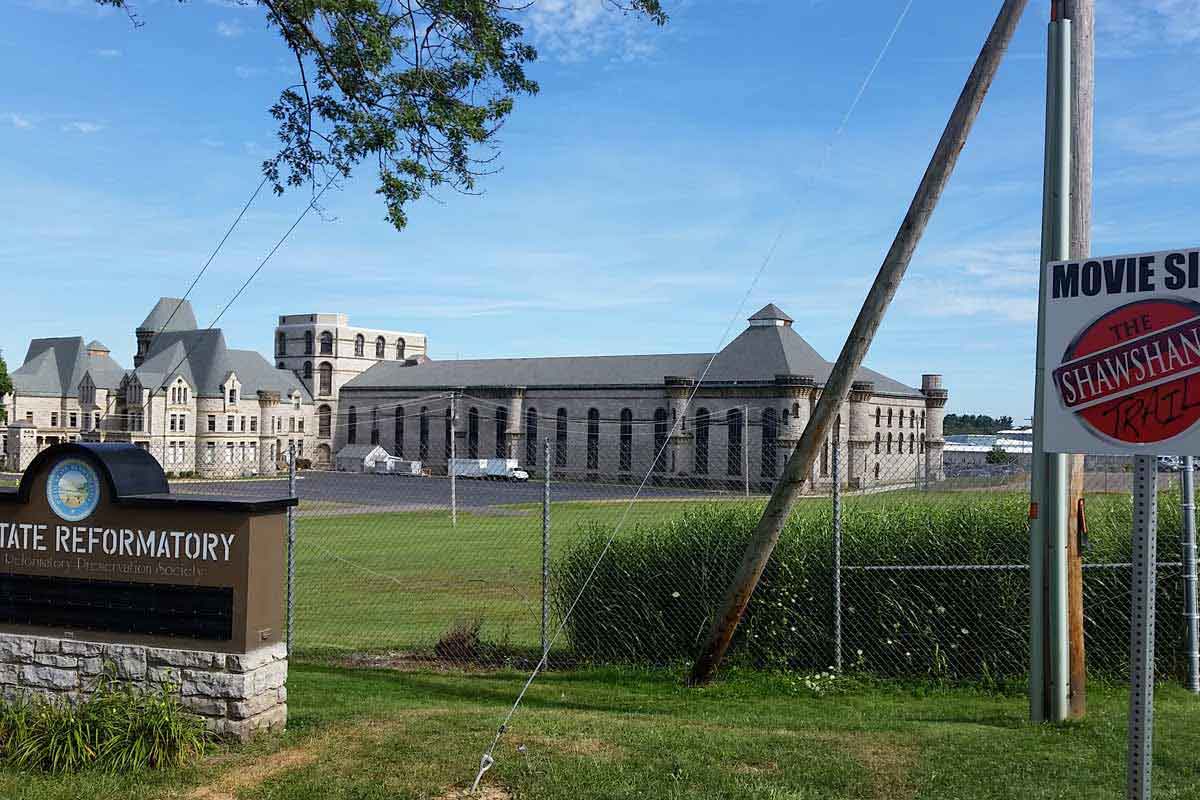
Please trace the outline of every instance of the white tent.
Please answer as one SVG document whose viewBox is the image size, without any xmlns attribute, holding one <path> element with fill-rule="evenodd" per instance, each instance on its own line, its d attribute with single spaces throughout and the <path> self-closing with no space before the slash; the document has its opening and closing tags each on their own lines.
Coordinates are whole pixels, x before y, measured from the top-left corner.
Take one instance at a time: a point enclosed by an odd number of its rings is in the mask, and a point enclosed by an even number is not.
<svg viewBox="0 0 1200 800">
<path fill-rule="evenodd" d="M 385 449 L 378 445 L 371 445 L 347 445 L 338 452 L 335 459 L 335 467 L 337 471 L 356 472 L 374 472 L 376 462 L 385 462 L 390 456 Z"/>
</svg>

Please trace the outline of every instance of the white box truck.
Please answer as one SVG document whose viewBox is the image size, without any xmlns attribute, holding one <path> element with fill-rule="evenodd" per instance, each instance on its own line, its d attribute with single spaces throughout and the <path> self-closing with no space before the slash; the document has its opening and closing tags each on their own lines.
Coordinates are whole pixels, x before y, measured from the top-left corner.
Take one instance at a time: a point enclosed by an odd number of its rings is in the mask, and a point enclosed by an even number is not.
<svg viewBox="0 0 1200 800">
<path fill-rule="evenodd" d="M 516 459 L 469 459 L 458 458 L 450 460 L 450 473 L 457 477 L 468 478 L 485 478 L 524 481 L 529 479 L 528 472 L 520 468 Z"/>
</svg>

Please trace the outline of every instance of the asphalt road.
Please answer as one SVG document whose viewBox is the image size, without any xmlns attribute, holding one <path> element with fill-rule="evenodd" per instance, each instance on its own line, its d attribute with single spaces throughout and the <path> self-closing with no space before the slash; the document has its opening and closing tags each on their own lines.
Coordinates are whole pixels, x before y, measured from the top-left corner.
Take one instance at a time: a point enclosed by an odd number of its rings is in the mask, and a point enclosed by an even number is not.
<svg viewBox="0 0 1200 800">
<path fill-rule="evenodd" d="M 451 482 L 446 477 L 407 477 L 383 475 L 309 471 L 298 476 L 297 493 L 304 505 L 326 502 L 337 505 L 368 508 L 385 507 L 389 509 L 446 507 L 450 505 Z M 461 478 L 454 482 L 458 507 L 482 508 L 500 505 L 541 502 L 544 490 L 542 481 L 515 482 Z M 283 479 L 208 481 L 172 481 L 172 492 L 254 499 L 287 496 L 287 482 Z M 617 501 L 630 499 L 638 488 L 636 484 L 560 482 L 551 485 L 551 499 L 555 501 Z M 641 497 L 654 498 L 696 498 L 715 495 L 730 496 L 730 491 L 690 490 L 685 488 L 646 486 Z"/>
</svg>

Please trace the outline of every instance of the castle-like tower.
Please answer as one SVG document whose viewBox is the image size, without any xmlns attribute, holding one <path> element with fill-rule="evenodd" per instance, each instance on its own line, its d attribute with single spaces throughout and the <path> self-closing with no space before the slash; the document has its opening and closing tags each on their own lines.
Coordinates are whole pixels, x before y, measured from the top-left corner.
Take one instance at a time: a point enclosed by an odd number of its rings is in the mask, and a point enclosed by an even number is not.
<svg viewBox="0 0 1200 800">
<path fill-rule="evenodd" d="M 299 377 L 313 397 L 317 407 L 317 440 L 314 462 L 323 466 L 332 464 L 339 392 L 343 384 L 376 364 L 386 361 L 416 364 L 425 360 L 427 355 L 427 336 L 421 333 L 373 329 L 351 326 L 345 313 L 310 313 L 281 315 L 275 330 L 275 359 L 277 368 L 291 370 Z"/>
</svg>

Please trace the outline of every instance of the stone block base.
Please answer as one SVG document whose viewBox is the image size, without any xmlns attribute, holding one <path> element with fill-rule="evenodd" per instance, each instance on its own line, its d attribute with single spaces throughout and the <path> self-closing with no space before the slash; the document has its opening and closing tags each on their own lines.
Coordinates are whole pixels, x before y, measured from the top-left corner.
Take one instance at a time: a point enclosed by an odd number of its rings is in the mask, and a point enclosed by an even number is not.
<svg viewBox="0 0 1200 800">
<path fill-rule="evenodd" d="M 270 645 L 246 654 L 232 654 L 5 634 L 0 634 L 0 694 L 9 699 L 28 694 L 73 700 L 88 695 L 107 666 L 118 679 L 150 692 L 169 684 L 179 695 L 183 706 L 204 718 L 210 730 L 221 736 L 245 740 L 261 730 L 282 730 L 287 719 L 286 684 L 288 663 L 285 643 Z"/>
</svg>

